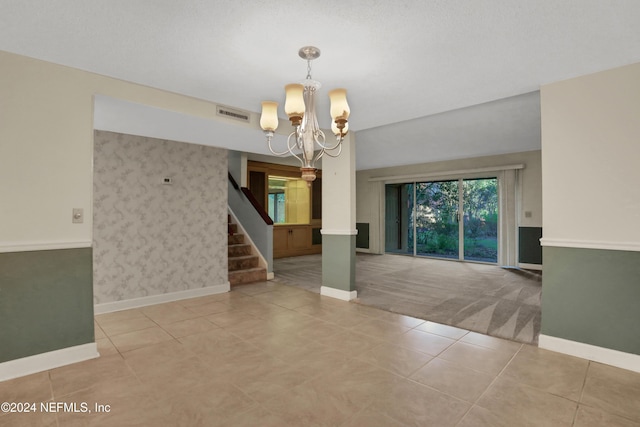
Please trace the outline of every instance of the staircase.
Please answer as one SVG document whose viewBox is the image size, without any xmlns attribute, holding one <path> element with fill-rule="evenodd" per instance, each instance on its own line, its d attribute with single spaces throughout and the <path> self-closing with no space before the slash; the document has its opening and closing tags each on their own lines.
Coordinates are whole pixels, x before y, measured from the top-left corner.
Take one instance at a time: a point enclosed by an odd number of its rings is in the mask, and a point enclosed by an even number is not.
<svg viewBox="0 0 640 427">
<path fill-rule="evenodd" d="M 265 268 L 259 266 L 259 259 L 257 255 L 252 254 L 252 248 L 250 244 L 244 242 L 244 234 L 238 234 L 238 225 L 232 222 L 231 216 L 229 214 L 228 219 L 228 274 L 230 285 L 233 286 L 263 281 L 267 281 L 267 273 Z"/>
</svg>

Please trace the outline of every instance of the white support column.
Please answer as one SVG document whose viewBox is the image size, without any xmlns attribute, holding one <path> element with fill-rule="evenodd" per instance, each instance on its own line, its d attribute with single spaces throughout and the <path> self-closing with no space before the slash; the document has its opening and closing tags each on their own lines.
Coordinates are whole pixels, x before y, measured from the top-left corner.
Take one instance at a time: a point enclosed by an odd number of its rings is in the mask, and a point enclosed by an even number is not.
<svg viewBox="0 0 640 427">
<path fill-rule="evenodd" d="M 335 158 L 324 156 L 322 166 L 322 196 L 323 200 L 322 209 L 322 234 L 323 244 L 322 267 L 322 283 L 321 294 L 345 300 L 355 299 L 357 295 L 355 288 L 355 242 L 357 231 L 355 225 L 356 221 L 355 142 L 355 137 L 354 133 L 348 133 L 344 139 L 341 155 Z"/>
</svg>

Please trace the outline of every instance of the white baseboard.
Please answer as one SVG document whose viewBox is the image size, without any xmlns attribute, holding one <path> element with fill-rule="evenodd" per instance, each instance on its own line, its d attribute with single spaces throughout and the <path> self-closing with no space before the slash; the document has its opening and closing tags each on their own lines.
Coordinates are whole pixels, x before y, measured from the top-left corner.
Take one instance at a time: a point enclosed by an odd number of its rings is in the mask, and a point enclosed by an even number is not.
<svg viewBox="0 0 640 427">
<path fill-rule="evenodd" d="M 640 372 L 640 355 L 633 354 L 605 348 L 546 335 L 540 334 L 538 346 L 541 348 L 582 358 L 636 372 Z"/>
<path fill-rule="evenodd" d="M 267 272 L 267 279 L 268 281 L 273 280 L 274 280 L 275 277 L 274 272 Z"/>
<path fill-rule="evenodd" d="M 94 305 L 94 313 L 95 315 L 125 310 L 163 303 L 204 296 L 228 292 L 230 291 L 230 283 L 226 282 L 225 284 L 212 286 L 201 288 L 175 292 L 144 297 L 98 304 Z"/>
<path fill-rule="evenodd" d="M 32 374 L 99 357 L 96 343 L 90 343 L 53 351 L 0 363 L 0 381 L 4 381 Z"/>
<path fill-rule="evenodd" d="M 518 267 L 522 269 L 536 270 L 541 271 L 543 270 L 543 266 L 540 264 L 519 263 L 518 263 Z"/>
<path fill-rule="evenodd" d="M 358 230 L 356 229 L 321 229 L 320 232 L 323 235 L 356 235 L 358 234 Z"/>
<path fill-rule="evenodd" d="M 350 301 L 357 298 L 357 291 L 347 291 L 333 288 L 324 286 L 321 286 L 320 293 L 322 295 L 342 300 L 346 301 Z"/>
</svg>

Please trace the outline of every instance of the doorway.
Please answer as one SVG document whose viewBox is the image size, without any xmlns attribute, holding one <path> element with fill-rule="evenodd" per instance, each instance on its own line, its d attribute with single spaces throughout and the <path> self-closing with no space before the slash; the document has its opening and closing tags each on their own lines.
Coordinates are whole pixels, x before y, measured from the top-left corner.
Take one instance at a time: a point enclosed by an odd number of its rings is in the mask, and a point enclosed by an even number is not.
<svg viewBox="0 0 640 427">
<path fill-rule="evenodd" d="M 247 186 L 274 223 L 273 232 L 273 258 L 315 254 L 322 252 L 322 237 L 321 233 L 322 217 L 322 180 L 321 171 L 317 171 L 317 177 L 311 184 L 300 178 L 300 171 L 298 167 L 253 161 L 247 161 Z"/>
<path fill-rule="evenodd" d="M 385 189 L 385 251 L 389 253 L 401 253 L 419 256 L 494 263 L 498 262 L 498 222 L 499 218 L 498 187 L 498 177 L 463 179 L 419 182 L 398 184 L 386 184 Z"/>
</svg>

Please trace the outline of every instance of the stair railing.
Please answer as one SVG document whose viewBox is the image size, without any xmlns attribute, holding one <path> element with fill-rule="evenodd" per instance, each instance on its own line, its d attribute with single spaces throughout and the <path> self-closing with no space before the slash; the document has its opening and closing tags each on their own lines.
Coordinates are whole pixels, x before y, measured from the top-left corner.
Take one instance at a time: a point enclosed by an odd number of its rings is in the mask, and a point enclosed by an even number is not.
<svg viewBox="0 0 640 427">
<path fill-rule="evenodd" d="M 237 182 L 229 171 L 228 176 L 229 183 L 228 200 L 230 208 L 248 234 L 248 236 L 267 263 L 267 273 L 273 273 L 273 221 L 252 193 L 249 188 L 239 186 Z"/>
<path fill-rule="evenodd" d="M 230 173 L 228 173 L 229 179 L 234 189 L 238 190 L 240 189 L 247 199 L 258 213 L 267 225 L 273 225 L 273 221 L 263 207 L 258 201 L 253 194 L 249 188 L 245 187 L 240 187 Z"/>
</svg>

